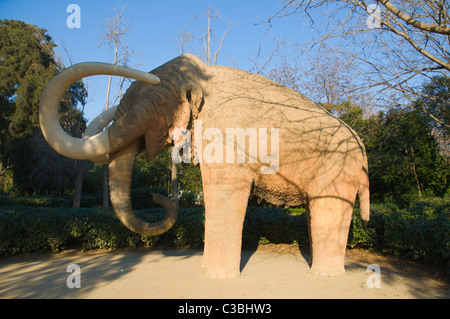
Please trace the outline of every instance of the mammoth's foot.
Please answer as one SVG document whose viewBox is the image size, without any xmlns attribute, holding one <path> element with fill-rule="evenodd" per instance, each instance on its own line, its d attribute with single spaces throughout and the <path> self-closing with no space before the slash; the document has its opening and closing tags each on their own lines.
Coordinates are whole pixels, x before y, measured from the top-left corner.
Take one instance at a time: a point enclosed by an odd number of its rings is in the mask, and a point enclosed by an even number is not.
<svg viewBox="0 0 450 319">
<path fill-rule="evenodd" d="M 340 269 L 326 269 L 315 267 L 311 267 L 310 271 L 309 269 L 309 274 L 315 276 L 325 277 L 342 276 L 346 274 L 346 272 L 344 268 Z"/>
<path fill-rule="evenodd" d="M 201 266 L 206 269 L 206 277 L 213 279 L 225 279 L 236 278 L 240 276 L 239 266 L 229 263 L 219 263 L 211 261 L 210 262 L 206 261 L 204 256 Z"/>
<path fill-rule="evenodd" d="M 211 272 L 207 272 L 207 277 L 213 279 L 229 279 L 236 278 L 240 276 L 240 273 L 221 273 Z"/>
<path fill-rule="evenodd" d="M 234 271 L 230 272 L 217 271 L 211 270 L 208 269 L 206 275 L 208 278 L 213 279 L 229 279 L 236 278 L 240 276 L 240 272 L 238 271 L 239 272 Z"/>
<path fill-rule="evenodd" d="M 345 252 L 337 256 L 331 256 L 317 253 L 312 256 L 312 264 L 308 274 L 315 276 L 327 277 L 336 276 L 340 276 L 345 275 L 346 271 L 344 266 Z"/>
</svg>

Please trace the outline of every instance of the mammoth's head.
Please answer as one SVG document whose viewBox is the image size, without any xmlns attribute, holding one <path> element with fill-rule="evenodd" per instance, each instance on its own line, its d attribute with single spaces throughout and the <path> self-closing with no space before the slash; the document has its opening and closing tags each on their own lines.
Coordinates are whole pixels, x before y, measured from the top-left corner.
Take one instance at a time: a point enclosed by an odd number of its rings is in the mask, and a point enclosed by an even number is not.
<svg viewBox="0 0 450 319">
<path fill-rule="evenodd" d="M 69 158 L 90 160 L 96 162 L 108 162 L 110 174 L 110 196 L 116 215 L 130 229 L 143 235 L 157 235 L 166 231 L 175 223 L 177 212 L 174 202 L 160 195 L 154 195 L 154 201 L 166 207 L 167 217 L 158 223 L 153 224 L 145 223 L 134 215 L 131 207 L 130 192 L 133 167 L 136 154 L 142 149 L 142 142 L 145 141 L 148 157 L 152 158 L 169 145 L 172 132 L 175 128 L 188 128 L 193 119 L 197 116 L 203 102 L 203 92 L 196 79 L 197 73 L 196 64 L 190 56 L 181 56 L 155 70 L 151 74 L 123 67 L 101 63 L 81 63 L 64 70 L 51 80 L 42 94 L 39 113 L 40 125 L 45 139 L 57 152 Z M 74 138 L 65 133 L 58 120 L 58 110 L 59 102 L 66 89 L 74 82 L 84 77 L 101 74 L 123 76 L 138 80 L 128 90 L 118 107 L 103 113 L 90 124 L 83 138 Z M 111 120 L 115 120 L 107 131 L 100 132 Z"/>
<path fill-rule="evenodd" d="M 193 122 L 198 116 L 204 102 L 202 88 L 198 83 L 170 65 L 171 68 L 159 68 L 151 72 L 160 78 L 162 83 L 158 86 L 154 86 L 141 82 L 136 82 L 128 89 L 121 102 L 115 115 L 115 123 L 108 131 L 109 139 L 116 149 L 121 149 L 124 145 L 144 135 L 148 161 L 152 159 L 171 144 L 174 130 L 178 128 L 185 129 L 190 129 Z M 131 133 L 129 127 L 133 127 Z"/>
</svg>

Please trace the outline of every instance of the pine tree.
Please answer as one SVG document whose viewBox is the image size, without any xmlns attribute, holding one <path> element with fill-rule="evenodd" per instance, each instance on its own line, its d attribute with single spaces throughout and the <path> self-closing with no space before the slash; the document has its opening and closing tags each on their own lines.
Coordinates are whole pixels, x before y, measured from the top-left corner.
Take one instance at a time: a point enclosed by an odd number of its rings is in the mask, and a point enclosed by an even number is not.
<svg viewBox="0 0 450 319">
<path fill-rule="evenodd" d="M 24 146 L 22 152 L 20 145 L 25 145 L 36 135 L 41 135 L 38 118 L 40 97 L 46 85 L 64 67 L 53 52 L 56 45 L 45 29 L 16 20 L 0 20 L 0 158 L 5 168 L 13 170 L 15 183 L 24 182 L 18 189 L 26 189 L 27 193 L 40 192 L 32 186 L 44 183 L 41 179 L 37 184 L 32 179 L 33 175 L 43 177 L 32 170 L 38 169 L 32 161 L 36 154 L 25 154 L 31 150 Z M 76 108 L 79 103 L 84 105 L 87 94 L 82 82 L 75 82 L 67 91 L 60 104 L 60 117 L 63 128 L 71 134 L 81 136 L 81 132 L 85 125 L 81 111 Z M 49 155 L 52 159 L 55 155 L 47 152 L 55 152 L 45 147 L 36 148 L 49 150 L 38 155 L 45 163 L 45 156 Z M 46 143 L 42 138 L 33 138 L 35 142 Z M 31 171 L 27 174 L 23 174 L 26 169 L 18 170 L 24 167 Z M 63 160 L 61 156 L 61 165 L 66 165 Z M 46 178 L 51 180 L 53 174 Z M 20 158 L 20 164 L 16 161 Z M 52 163 L 53 166 L 59 163 Z M 23 179 L 18 177 L 23 175 Z"/>
</svg>

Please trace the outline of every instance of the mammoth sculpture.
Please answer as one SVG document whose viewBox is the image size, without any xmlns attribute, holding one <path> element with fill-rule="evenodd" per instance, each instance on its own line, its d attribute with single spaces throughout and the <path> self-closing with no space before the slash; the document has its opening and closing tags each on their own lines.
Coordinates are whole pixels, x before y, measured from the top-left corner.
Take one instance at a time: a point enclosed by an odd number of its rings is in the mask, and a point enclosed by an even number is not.
<svg viewBox="0 0 450 319">
<path fill-rule="evenodd" d="M 52 79 L 42 95 L 40 109 L 40 124 L 46 140 L 58 152 L 68 157 L 109 163 L 111 201 L 117 217 L 132 231 L 149 236 L 161 234 L 169 229 L 176 220 L 176 205 L 164 196 L 153 195 L 155 200 L 166 208 L 167 216 L 160 222 L 151 225 L 137 218 L 132 209 L 130 194 L 132 172 L 136 155 L 145 150 L 149 160 L 174 143 L 172 138 L 177 129 L 185 129 L 195 142 L 190 150 L 195 161 L 200 162 L 206 214 L 203 263 L 210 277 L 233 277 L 239 275 L 243 224 L 249 196 L 252 191 L 273 204 L 294 206 L 305 203 L 308 222 L 312 254 L 310 274 L 319 275 L 335 275 L 344 273 L 344 257 L 353 208 L 358 193 L 360 201 L 360 210 L 363 220 L 368 220 L 370 207 L 367 157 L 363 143 L 350 127 L 316 104 L 294 91 L 263 77 L 230 67 L 206 65 L 197 57 L 186 53 L 147 73 L 101 63 L 80 63 L 63 71 Z M 102 117 L 83 139 L 72 138 L 63 131 L 58 120 L 58 106 L 60 98 L 68 86 L 81 78 L 97 74 L 118 75 L 137 79 L 127 91 L 117 108 Z M 235 132 L 230 139 L 238 138 L 237 132 L 241 133 L 241 143 L 229 143 L 229 132 Z M 105 124 L 115 118 L 107 131 L 98 133 Z"/>
</svg>

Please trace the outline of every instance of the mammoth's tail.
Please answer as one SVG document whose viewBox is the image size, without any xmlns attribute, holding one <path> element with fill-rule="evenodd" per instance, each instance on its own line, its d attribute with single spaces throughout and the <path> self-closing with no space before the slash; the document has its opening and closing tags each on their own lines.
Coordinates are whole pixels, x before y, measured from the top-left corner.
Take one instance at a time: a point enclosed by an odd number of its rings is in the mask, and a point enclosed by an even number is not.
<svg viewBox="0 0 450 319">
<path fill-rule="evenodd" d="M 368 222 L 370 218 L 370 199 L 369 182 L 368 167 L 367 156 L 368 155 L 364 154 L 364 161 L 363 166 L 361 171 L 360 180 L 359 190 L 360 210 L 361 217 L 363 221 Z"/>
</svg>

